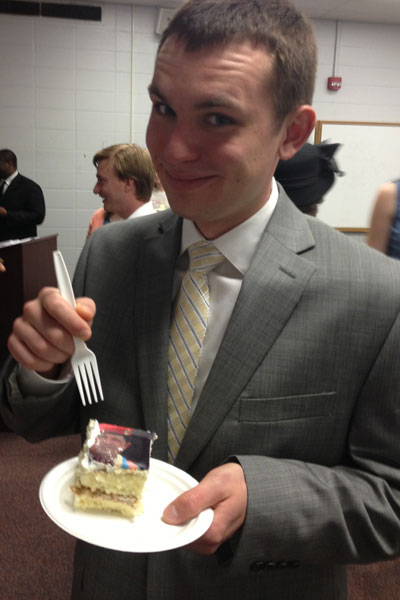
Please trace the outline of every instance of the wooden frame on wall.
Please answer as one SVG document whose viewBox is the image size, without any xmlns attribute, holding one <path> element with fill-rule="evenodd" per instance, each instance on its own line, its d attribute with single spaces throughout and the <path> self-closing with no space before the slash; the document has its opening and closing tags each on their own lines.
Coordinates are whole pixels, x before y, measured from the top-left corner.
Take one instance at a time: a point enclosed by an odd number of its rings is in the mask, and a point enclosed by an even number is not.
<svg viewBox="0 0 400 600">
<path fill-rule="evenodd" d="M 336 179 L 336 183 L 326 195 L 318 211 L 318 217 L 337 229 L 349 233 L 367 233 L 374 204 L 379 187 L 386 182 L 400 177 L 400 162 L 398 155 L 400 144 L 400 123 L 353 121 L 317 121 L 314 133 L 314 143 L 323 141 L 342 144 L 334 156 L 345 175 Z"/>
</svg>

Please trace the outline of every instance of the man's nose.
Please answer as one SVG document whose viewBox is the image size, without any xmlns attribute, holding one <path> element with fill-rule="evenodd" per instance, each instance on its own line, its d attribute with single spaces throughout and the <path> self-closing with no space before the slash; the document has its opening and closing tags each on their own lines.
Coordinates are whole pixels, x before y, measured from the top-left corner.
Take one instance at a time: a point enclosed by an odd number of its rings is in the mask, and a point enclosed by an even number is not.
<svg viewBox="0 0 400 600">
<path fill-rule="evenodd" d="M 99 195 L 99 186 L 98 182 L 97 182 L 94 187 L 93 189 L 93 193 L 97 195 Z"/>
<path fill-rule="evenodd" d="M 170 131 L 165 148 L 168 159 L 168 162 L 183 162 L 197 160 L 200 152 L 199 148 L 198 137 L 190 127 L 180 126 L 176 126 Z"/>
</svg>

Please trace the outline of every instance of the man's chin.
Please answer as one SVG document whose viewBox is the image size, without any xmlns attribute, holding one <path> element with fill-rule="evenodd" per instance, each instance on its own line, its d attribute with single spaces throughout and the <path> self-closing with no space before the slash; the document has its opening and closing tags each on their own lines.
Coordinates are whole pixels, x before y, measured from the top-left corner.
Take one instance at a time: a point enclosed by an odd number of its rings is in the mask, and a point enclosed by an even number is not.
<svg viewBox="0 0 400 600">
<path fill-rule="evenodd" d="M 205 194 L 179 194 L 179 195 L 172 193 L 169 196 L 167 192 L 168 203 L 170 207 L 177 215 L 191 220 L 200 215 L 203 214 L 206 208 L 205 203 Z"/>
</svg>

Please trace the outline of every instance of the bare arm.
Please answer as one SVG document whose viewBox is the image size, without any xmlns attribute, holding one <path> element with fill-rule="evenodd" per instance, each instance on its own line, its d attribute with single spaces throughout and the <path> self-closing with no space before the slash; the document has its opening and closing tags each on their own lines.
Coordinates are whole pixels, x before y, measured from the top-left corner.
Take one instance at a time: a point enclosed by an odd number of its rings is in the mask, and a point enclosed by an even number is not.
<svg viewBox="0 0 400 600">
<path fill-rule="evenodd" d="M 393 182 L 382 185 L 378 194 L 372 216 L 370 227 L 370 231 L 367 240 L 368 245 L 384 253 L 386 252 L 390 237 L 392 223 L 395 215 L 396 205 L 396 186 Z"/>
</svg>

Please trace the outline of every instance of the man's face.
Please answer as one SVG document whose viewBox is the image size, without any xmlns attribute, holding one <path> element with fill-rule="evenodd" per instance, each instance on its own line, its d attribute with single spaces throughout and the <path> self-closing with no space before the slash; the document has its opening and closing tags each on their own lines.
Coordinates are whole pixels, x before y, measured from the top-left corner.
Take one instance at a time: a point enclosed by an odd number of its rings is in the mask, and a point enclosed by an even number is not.
<svg viewBox="0 0 400 600">
<path fill-rule="evenodd" d="M 285 135 L 284 125 L 277 129 L 273 108 L 266 81 L 271 70 L 271 60 L 263 49 L 255 48 L 248 43 L 233 43 L 223 48 L 187 52 L 183 44 L 171 38 L 165 43 L 158 56 L 150 92 L 153 107 L 147 131 L 147 144 L 157 171 L 167 194 L 169 204 L 178 215 L 193 220 L 205 237 L 212 239 L 231 229 L 255 213 L 269 198 L 272 176 L 279 158 L 280 147 Z"/>
<path fill-rule="evenodd" d="M 7 179 L 14 171 L 15 170 L 10 163 L 1 159 L 0 160 L 0 179 Z"/>
<path fill-rule="evenodd" d="M 107 158 L 100 161 L 97 168 L 97 182 L 93 190 L 94 193 L 100 196 L 103 200 L 104 208 L 107 212 L 119 215 L 124 218 L 129 202 L 129 198 L 127 195 L 127 182 L 118 178 L 116 173 L 112 159 Z"/>
</svg>

